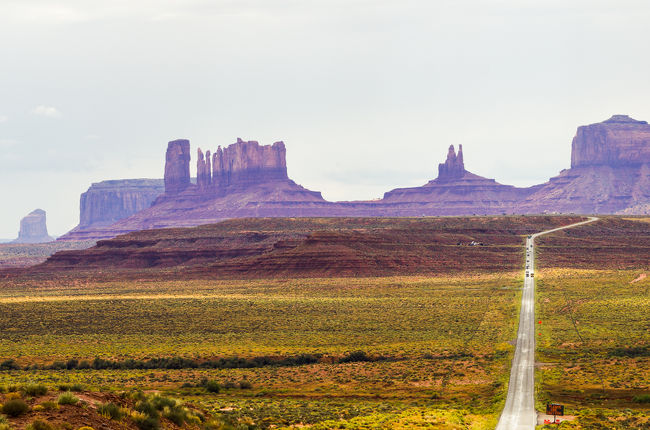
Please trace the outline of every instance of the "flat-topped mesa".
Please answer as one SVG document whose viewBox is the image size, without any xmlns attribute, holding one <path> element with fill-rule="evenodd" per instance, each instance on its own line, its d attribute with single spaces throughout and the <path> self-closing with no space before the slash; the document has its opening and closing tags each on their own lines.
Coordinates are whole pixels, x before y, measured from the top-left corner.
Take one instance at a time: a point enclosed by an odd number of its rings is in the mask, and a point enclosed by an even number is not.
<svg viewBox="0 0 650 430">
<path fill-rule="evenodd" d="M 615 115 L 603 122 L 579 127 L 572 143 L 571 168 L 590 166 L 606 165 L 611 167 L 624 166 L 636 166 L 646 163 L 650 163 L 650 125 L 645 121 L 637 121 L 626 115 Z"/>
<path fill-rule="evenodd" d="M 252 184 L 280 180 L 288 180 L 286 164 L 286 148 L 282 141 L 276 142 L 271 145 L 261 145 L 256 141 L 244 141 L 238 138 L 236 143 L 224 148 L 219 147 L 213 156 L 212 165 L 212 184 L 217 188 Z"/>
<path fill-rule="evenodd" d="M 178 194 L 190 186 L 190 171 L 189 167 L 190 157 L 190 144 L 189 140 L 183 139 L 170 141 L 167 148 L 164 178 L 166 194 Z"/>
<path fill-rule="evenodd" d="M 437 182 L 443 182 L 452 181 L 456 179 L 462 178 L 465 174 L 464 162 L 463 159 L 462 144 L 460 144 L 458 154 L 456 153 L 453 145 L 450 145 L 446 161 L 438 166 L 438 175 Z"/>
</svg>

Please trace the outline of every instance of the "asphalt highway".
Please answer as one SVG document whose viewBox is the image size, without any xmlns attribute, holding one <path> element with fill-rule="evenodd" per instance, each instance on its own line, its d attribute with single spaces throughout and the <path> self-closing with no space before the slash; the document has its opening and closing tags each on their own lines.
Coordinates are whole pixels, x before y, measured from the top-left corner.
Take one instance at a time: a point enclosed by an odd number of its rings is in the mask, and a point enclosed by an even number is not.
<svg viewBox="0 0 650 430">
<path fill-rule="evenodd" d="M 535 290 L 534 239 L 539 236 L 561 230 L 571 228 L 599 220 L 593 217 L 588 220 L 574 224 L 533 234 L 526 241 L 526 266 L 518 331 L 515 353 L 513 358 L 506 402 L 498 423 L 496 430 L 534 430 L 536 425 L 536 415 L 534 397 L 535 331 Z"/>
</svg>

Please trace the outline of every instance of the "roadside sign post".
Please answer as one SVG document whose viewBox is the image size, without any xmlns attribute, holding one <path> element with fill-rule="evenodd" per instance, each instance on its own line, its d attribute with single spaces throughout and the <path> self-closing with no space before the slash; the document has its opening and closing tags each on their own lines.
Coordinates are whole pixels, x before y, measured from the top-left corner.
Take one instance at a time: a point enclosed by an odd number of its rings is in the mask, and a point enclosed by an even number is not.
<svg viewBox="0 0 650 430">
<path fill-rule="evenodd" d="M 546 414 L 549 415 L 553 415 L 553 423 L 557 423 L 556 418 L 556 416 L 564 416 L 564 405 L 555 403 L 547 403 L 546 408 Z"/>
</svg>

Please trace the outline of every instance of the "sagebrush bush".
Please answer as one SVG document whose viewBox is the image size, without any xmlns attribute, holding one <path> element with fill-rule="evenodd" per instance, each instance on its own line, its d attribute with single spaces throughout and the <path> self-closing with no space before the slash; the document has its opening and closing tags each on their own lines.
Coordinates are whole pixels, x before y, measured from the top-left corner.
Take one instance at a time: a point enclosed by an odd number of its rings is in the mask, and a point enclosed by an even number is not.
<svg viewBox="0 0 650 430">
<path fill-rule="evenodd" d="M 26 427 L 26 430 L 54 430 L 54 428 L 48 423 L 44 421 L 38 420 L 36 420 L 30 424 Z"/>
<path fill-rule="evenodd" d="M 58 387 L 59 391 L 67 391 L 80 392 L 84 389 L 83 385 L 78 383 L 73 383 L 75 384 L 59 384 Z"/>
<path fill-rule="evenodd" d="M 650 394 L 639 394 L 641 395 L 634 396 L 633 401 L 637 403 L 650 403 Z"/>
<path fill-rule="evenodd" d="M 43 409 L 47 411 L 52 410 L 58 409 L 58 404 L 52 401 L 47 401 L 40 404 L 40 405 Z"/>
<path fill-rule="evenodd" d="M 156 430 L 160 429 L 160 423 L 158 419 L 147 415 L 143 413 L 136 413 L 131 415 L 132 419 L 136 425 L 140 430 Z"/>
<path fill-rule="evenodd" d="M 116 404 L 111 402 L 107 402 L 109 403 L 100 404 L 97 410 L 100 414 L 114 420 L 120 420 L 124 415 L 123 410 Z"/>
<path fill-rule="evenodd" d="M 74 405 L 78 403 L 79 402 L 79 398 L 75 396 L 70 392 L 66 392 L 58 396 L 57 403 L 60 405 Z"/>
<path fill-rule="evenodd" d="M 211 393 L 219 393 L 221 389 L 221 388 L 220 384 L 216 381 L 212 380 L 208 380 L 203 384 L 206 390 Z"/>
<path fill-rule="evenodd" d="M 25 413 L 29 410 L 29 406 L 21 399 L 10 399 L 3 405 L 2 409 L 2 413 L 10 417 L 16 417 L 21 415 Z"/>
<path fill-rule="evenodd" d="M 21 390 L 22 391 L 27 395 L 32 396 L 41 396 L 47 394 L 48 390 L 47 386 L 43 384 L 29 384 L 24 386 L 23 386 Z"/>
</svg>

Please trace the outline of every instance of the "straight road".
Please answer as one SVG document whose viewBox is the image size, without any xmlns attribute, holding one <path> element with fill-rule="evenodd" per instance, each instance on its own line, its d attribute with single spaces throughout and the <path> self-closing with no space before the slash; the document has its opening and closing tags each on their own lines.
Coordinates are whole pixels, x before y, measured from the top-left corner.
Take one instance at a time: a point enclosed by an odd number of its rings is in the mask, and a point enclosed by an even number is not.
<svg viewBox="0 0 650 430">
<path fill-rule="evenodd" d="M 526 240 L 526 270 L 519 321 L 518 334 L 515 352 L 512 364 L 507 396 L 505 406 L 500 417 L 496 430 L 534 430 L 536 425 L 536 415 L 534 399 L 535 328 L 535 319 L 534 306 L 535 302 L 534 263 L 534 239 L 539 236 L 561 230 L 575 227 L 599 220 L 592 216 L 589 220 L 554 229 L 549 230 L 534 234 Z"/>
</svg>

